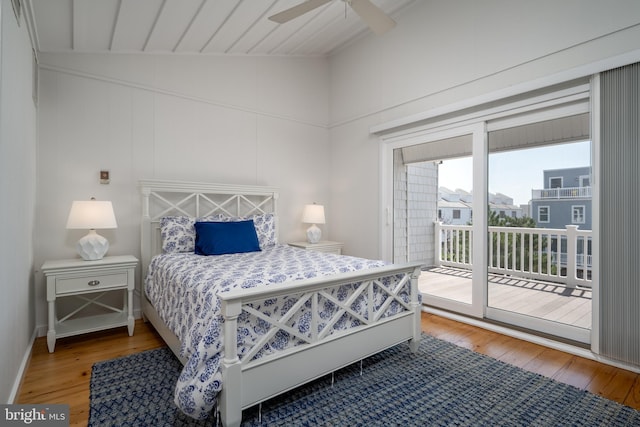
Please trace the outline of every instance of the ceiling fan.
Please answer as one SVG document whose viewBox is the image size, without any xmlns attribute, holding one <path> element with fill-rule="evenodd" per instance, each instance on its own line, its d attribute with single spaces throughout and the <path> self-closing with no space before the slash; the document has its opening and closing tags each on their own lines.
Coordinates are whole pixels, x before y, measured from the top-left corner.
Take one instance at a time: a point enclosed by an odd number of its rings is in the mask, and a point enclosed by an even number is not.
<svg viewBox="0 0 640 427">
<path fill-rule="evenodd" d="M 369 0 L 341 0 L 351 7 L 354 11 L 370 28 L 375 33 L 379 35 L 388 31 L 394 27 L 396 23 L 379 8 Z M 295 6 L 269 17 L 270 20 L 282 24 L 333 1 L 334 0 L 308 0 Z"/>
</svg>

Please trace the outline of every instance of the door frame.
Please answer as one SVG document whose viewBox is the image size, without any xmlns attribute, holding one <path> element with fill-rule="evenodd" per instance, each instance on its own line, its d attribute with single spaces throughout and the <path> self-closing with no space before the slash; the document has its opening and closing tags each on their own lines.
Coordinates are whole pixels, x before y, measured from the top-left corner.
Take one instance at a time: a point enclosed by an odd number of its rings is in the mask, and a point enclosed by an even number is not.
<svg viewBox="0 0 640 427">
<path fill-rule="evenodd" d="M 485 121 L 468 124 L 432 129 L 410 137 L 405 135 L 387 139 L 380 145 L 381 173 L 381 187 L 380 209 L 382 213 L 381 242 L 380 252 L 384 260 L 393 261 L 394 165 L 393 161 L 395 149 L 467 135 L 472 135 L 473 183 L 475 189 L 477 184 L 486 189 L 486 161 L 487 155 L 486 128 Z M 423 301 L 442 309 L 456 312 L 478 318 L 484 318 L 484 307 L 486 303 L 486 286 L 482 286 L 486 278 L 487 270 L 486 250 L 487 238 L 483 231 L 487 213 L 485 208 L 487 201 L 487 194 L 483 191 L 473 191 L 473 197 L 472 208 L 474 212 L 474 235 L 482 238 L 474 238 L 473 243 L 474 262 L 472 269 L 472 303 L 468 304 L 443 298 L 432 296 L 423 297 Z"/>
<path fill-rule="evenodd" d="M 593 349 L 598 350 L 597 334 L 599 329 L 598 308 L 598 282 L 593 282 L 592 315 L 592 330 L 571 330 L 558 334 L 558 324 L 487 307 L 487 261 L 486 256 L 487 240 L 486 225 L 487 219 L 488 131 L 586 112 L 591 112 L 593 167 L 594 181 L 591 186 L 597 187 L 598 168 L 597 111 L 592 93 L 595 85 L 593 77 L 588 83 L 582 80 L 556 90 L 552 88 L 548 91 L 542 89 L 540 94 L 519 99 L 514 102 L 507 101 L 499 107 L 491 107 L 485 110 L 481 106 L 475 113 L 446 119 L 380 136 L 380 181 L 381 195 L 380 199 L 381 225 L 380 252 L 385 260 L 393 261 L 393 151 L 398 148 L 464 135 L 473 134 L 472 151 L 473 161 L 474 259 L 472 273 L 472 305 L 440 298 L 427 298 L 426 302 L 439 308 L 479 318 L 499 321 L 528 329 L 537 329 L 541 332 L 591 344 Z M 594 247 L 598 245 L 597 217 L 593 217 Z M 597 205 L 599 196 L 596 188 L 591 202 Z"/>
</svg>

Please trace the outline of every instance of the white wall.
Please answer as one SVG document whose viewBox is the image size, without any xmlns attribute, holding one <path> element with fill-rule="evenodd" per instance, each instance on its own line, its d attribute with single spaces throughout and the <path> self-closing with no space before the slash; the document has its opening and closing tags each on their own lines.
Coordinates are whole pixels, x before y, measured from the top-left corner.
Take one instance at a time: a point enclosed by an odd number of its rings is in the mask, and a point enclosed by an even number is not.
<svg viewBox="0 0 640 427">
<path fill-rule="evenodd" d="M 332 238 L 344 241 L 348 253 L 370 257 L 381 257 L 381 231 L 385 217 L 380 205 L 380 143 L 378 137 L 369 133 L 372 126 L 509 88 L 639 49 L 640 31 L 640 2 L 633 0 L 602 1 L 598 0 L 533 1 L 523 0 L 425 0 L 416 2 L 402 11 L 393 30 L 381 37 L 368 36 L 330 58 L 330 118 L 332 178 L 329 214 L 341 219 L 332 225 Z"/>
<path fill-rule="evenodd" d="M 23 16 L 19 27 L 15 18 L 10 0 L 1 0 L 0 69 L 0 237 L 0 290 L 2 294 L 0 301 L 0 402 L 6 403 L 12 400 L 17 391 L 16 376 L 26 361 L 24 357 L 27 352 L 34 328 L 33 231 L 35 203 L 36 121 L 36 109 L 32 97 L 32 49 Z"/>
<path fill-rule="evenodd" d="M 367 36 L 328 59 L 225 57 L 202 57 L 183 55 L 41 55 L 36 228 L 35 267 L 50 258 L 75 257 L 74 243 L 83 233 L 63 229 L 71 200 L 95 198 L 113 200 L 120 228 L 102 232 L 111 240 L 111 254 L 139 254 L 139 199 L 136 184 L 140 178 L 161 178 L 273 185 L 281 189 L 281 241 L 304 239 L 304 226 L 299 222 L 303 204 L 314 201 L 327 205 L 326 237 L 345 242 L 345 253 L 374 258 L 380 257 L 382 213 L 380 209 L 380 142 L 369 131 L 371 126 L 548 76 L 565 70 L 637 49 L 640 38 L 640 1 L 616 0 L 615 5 L 597 0 L 535 1 L 515 0 L 420 0 L 400 13 L 397 28 L 381 37 Z M 44 282 L 39 272 L 36 276 L 36 324 L 42 326 L 46 320 Z M 98 184 L 98 171 L 103 168 L 111 170 L 111 185 Z"/>
<path fill-rule="evenodd" d="M 329 201 L 328 88 L 328 67 L 326 59 L 266 58 L 171 55 L 140 55 L 42 54 L 41 58 L 38 159 L 38 188 L 36 266 L 48 259 L 76 257 L 75 242 L 86 232 L 64 229 L 71 201 L 94 198 L 113 201 L 119 228 L 100 232 L 110 240 L 109 255 L 140 254 L 140 198 L 137 184 L 140 179 L 155 178 L 273 186 L 279 188 L 280 238 L 282 242 L 305 239 L 305 226 L 300 222 L 303 205 L 314 201 L 325 204 Z M 46 309 L 43 277 L 38 273 L 37 326 L 46 325 Z M 100 169 L 110 170 L 111 184 L 99 185 Z M 330 222 L 323 228 L 329 237 Z"/>
</svg>

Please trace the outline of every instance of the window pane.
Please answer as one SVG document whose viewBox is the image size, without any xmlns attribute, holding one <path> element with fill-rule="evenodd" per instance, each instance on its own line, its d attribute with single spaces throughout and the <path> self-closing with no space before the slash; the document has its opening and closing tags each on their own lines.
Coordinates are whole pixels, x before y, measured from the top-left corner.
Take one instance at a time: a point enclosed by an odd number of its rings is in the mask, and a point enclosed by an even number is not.
<svg viewBox="0 0 640 427">
<path fill-rule="evenodd" d="M 546 206 L 539 206 L 538 209 L 538 222 L 544 223 L 549 222 L 549 208 Z"/>
<path fill-rule="evenodd" d="M 550 178 L 549 182 L 550 182 L 549 188 L 561 188 L 562 186 L 562 178 L 560 177 L 552 177 L 554 178 Z"/>
<path fill-rule="evenodd" d="M 572 223 L 583 224 L 585 223 L 585 206 L 573 206 L 572 209 Z"/>
<path fill-rule="evenodd" d="M 531 317 L 584 329 L 590 328 L 591 304 L 589 282 L 582 281 L 583 289 L 578 289 L 574 277 L 590 277 L 589 253 L 585 254 L 585 243 L 591 239 L 589 219 L 591 188 L 585 185 L 591 173 L 591 143 L 584 142 L 544 145 L 507 151 L 492 151 L 491 132 L 489 132 L 489 151 L 488 172 L 489 208 L 493 215 L 489 215 L 487 227 L 488 235 L 487 260 L 487 307 L 522 318 Z M 523 215 L 503 215 L 515 209 L 493 208 L 492 201 L 502 206 L 511 205 L 520 207 Z M 538 285 L 543 283 L 544 292 L 539 291 Z M 579 225 L 577 229 L 566 225 Z M 574 310 L 578 305 L 582 311 Z"/>
</svg>

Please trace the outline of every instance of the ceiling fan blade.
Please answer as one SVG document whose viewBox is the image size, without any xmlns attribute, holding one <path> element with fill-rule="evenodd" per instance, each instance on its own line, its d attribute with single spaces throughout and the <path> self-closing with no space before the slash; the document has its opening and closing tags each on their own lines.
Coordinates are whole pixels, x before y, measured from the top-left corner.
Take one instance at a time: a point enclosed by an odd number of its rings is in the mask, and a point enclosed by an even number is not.
<svg viewBox="0 0 640 427">
<path fill-rule="evenodd" d="M 322 6 L 332 1 L 333 0 L 308 0 L 296 6 L 290 8 L 271 16 L 268 19 L 281 24 L 287 22 L 300 16 L 312 10 Z"/>
<path fill-rule="evenodd" d="M 368 0 L 351 0 L 350 4 L 352 8 L 360 17 L 364 21 L 365 21 L 373 32 L 379 35 L 384 33 L 392 29 L 396 25 L 395 21 L 388 16 L 379 8 Z"/>
</svg>

